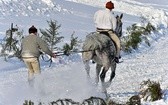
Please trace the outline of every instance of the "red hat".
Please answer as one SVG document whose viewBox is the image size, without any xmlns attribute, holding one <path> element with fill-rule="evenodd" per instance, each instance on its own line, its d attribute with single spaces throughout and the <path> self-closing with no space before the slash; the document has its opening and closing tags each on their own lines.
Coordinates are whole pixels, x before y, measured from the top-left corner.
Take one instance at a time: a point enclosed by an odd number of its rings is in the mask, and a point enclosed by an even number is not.
<svg viewBox="0 0 168 105">
<path fill-rule="evenodd" d="M 110 1 L 106 3 L 106 8 L 110 9 L 114 9 L 114 4 Z"/>
<path fill-rule="evenodd" d="M 29 29 L 29 33 L 36 33 L 37 31 L 37 30 L 34 26 L 33 24 Z"/>
</svg>

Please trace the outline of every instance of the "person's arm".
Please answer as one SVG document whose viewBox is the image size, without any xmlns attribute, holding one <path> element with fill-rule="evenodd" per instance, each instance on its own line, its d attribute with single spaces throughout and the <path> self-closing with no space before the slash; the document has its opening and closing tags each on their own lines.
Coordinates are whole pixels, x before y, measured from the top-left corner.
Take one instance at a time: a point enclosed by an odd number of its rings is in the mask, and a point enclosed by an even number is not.
<svg viewBox="0 0 168 105">
<path fill-rule="evenodd" d="M 48 47 L 47 43 L 44 41 L 39 37 L 37 37 L 37 41 L 38 45 L 42 51 L 54 58 L 57 56 L 53 53 L 52 52 Z"/>
<path fill-rule="evenodd" d="M 117 25 L 116 21 L 117 22 L 115 15 L 114 17 L 114 13 L 111 17 L 112 19 L 112 28 L 114 32 L 116 28 L 116 23 Z"/>
</svg>

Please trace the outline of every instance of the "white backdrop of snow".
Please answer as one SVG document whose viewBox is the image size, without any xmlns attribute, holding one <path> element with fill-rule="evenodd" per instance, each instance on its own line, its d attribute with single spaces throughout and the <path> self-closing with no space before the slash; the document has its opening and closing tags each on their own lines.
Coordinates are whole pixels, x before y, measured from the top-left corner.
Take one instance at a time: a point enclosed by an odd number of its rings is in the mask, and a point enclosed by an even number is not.
<svg viewBox="0 0 168 105">
<path fill-rule="evenodd" d="M 140 23 L 140 17 L 142 16 L 146 18 L 154 25 L 160 29 L 158 34 L 152 33 L 149 39 L 152 45 L 149 47 L 142 43 L 140 46 L 140 49 L 131 54 L 127 55 L 123 53 L 122 57 L 123 63 L 117 65 L 116 76 L 113 81 L 111 85 L 108 89 L 108 92 L 113 100 L 115 100 L 118 102 L 124 102 L 129 99 L 129 97 L 138 93 L 140 84 L 144 80 L 150 79 L 152 80 L 159 81 L 164 92 L 164 99 L 154 102 L 143 102 L 143 105 L 168 105 L 168 80 L 167 73 L 168 75 L 167 54 L 168 50 L 166 46 L 168 45 L 167 31 L 168 29 L 168 4 L 167 0 L 135 0 L 112 0 L 115 4 L 115 8 L 114 13 L 117 14 L 124 13 L 123 22 L 123 31 L 125 32 L 127 27 L 134 23 Z M 98 96 L 104 98 L 105 96 L 100 92 L 98 88 L 88 82 L 86 78 L 86 75 L 80 55 L 74 55 L 70 57 L 59 57 L 54 60 L 52 67 L 48 67 L 49 64 L 41 60 L 42 74 L 36 80 L 36 84 L 34 89 L 30 88 L 27 83 L 27 69 L 22 61 L 15 58 L 11 59 L 7 62 L 0 58 L 1 63 L 0 72 L 0 105 L 21 105 L 24 101 L 26 99 L 34 101 L 37 103 L 40 101 L 46 102 L 54 101 L 60 98 L 71 98 L 72 100 L 81 102 L 84 99 L 88 98 L 91 96 Z M 71 34 L 75 30 L 75 35 L 82 39 L 90 32 L 95 31 L 93 20 L 93 16 L 94 12 L 101 8 L 103 8 L 104 4 L 107 0 L 99 0 L 101 1 L 93 0 L 38 0 L 40 1 L 33 0 L 29 0 L 25 1 L 21 0 L 1 0 L 0 3 L 0 21 L 0 34 L 1 34 L 0 38 L 3 38 L 5 34 L 5 30 L 9 28 L 11 23 L 17 24 L 20 28 L 24 30 L 24 34 L 28 34 L 26 30 L 33 24 L 39 28 L 46 28 L 47 24 L 46 20 L 53 19 L 57 20 L 61 25 L 61 30 L 60 28 L 61 35 L 65 36 L 65 42 L 68 42 Z M 94 80 L 95 69 L 95 65 L 91 64 L 92 76 Z M 107 76 L 108 78 L 109 72 Z"/>
</svg>

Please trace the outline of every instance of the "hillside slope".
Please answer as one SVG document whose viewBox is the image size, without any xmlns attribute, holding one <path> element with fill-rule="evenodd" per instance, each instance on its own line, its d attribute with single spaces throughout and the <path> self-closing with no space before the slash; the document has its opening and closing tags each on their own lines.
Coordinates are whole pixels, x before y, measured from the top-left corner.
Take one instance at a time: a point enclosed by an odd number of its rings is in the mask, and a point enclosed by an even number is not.
<svg viewBox="0 0 168 105">
<path fill-rule="evenodd" d="M 168 105 L 168 83 L 167 76 L 168 72 L 167 65 L 168 61 L 167 57 L 168 47 L 164 47 L 168 45 L 168 31 L 167 27 L 168 25 L 167 6 L 165 6 L 166 2 L 160 2 L 160 4 L 154 5 L 155 2 L 158 3 L 158 0 L 151 3 L 150 0 L 138 0 L 139 2 L 132 0 L 114 0 L 116 7 L 113 13 L 117 14 L 124 13 L 123 22 L 123 31 L 126 31 L 127 27 L 134 23 L 138 23 L 141 21 L 140 17 L 143 16 L 154 25 L 159 29 L 158 33 L 152 33 L 149 39 L 152 45 L 149 47 L 143 44 L 140 44 L 140 49 L 128 55 L 124 54 L 122 55 L 122 59 L 124 62 L 117 65 L 116 76 L 113 81 L 111 85 L 108 89 L 108 93 L 111 97 L 111 99 L 116 101 L 122 103 L 126 102 L 130 96 L 137 94 L 139 90 L 140 83 L 144 80 L 150 79 L 155 81 L 159 81 L 164 92 L 163 99 L 155 102 L 145 102 L 141 105 Z M 34 101 L 36 104 L 41 101 L 47 104 L 51 101 L 55 101 L 61 98 L 70 98 L 76 101 L 82 102 L 83 100 L 88 98 L 91 96 L 95 96 L 104 98 L 106 96 L 100 92 L 100 87 L 96 87 L 88 82 L 86 78 L 86 74 L 83 65 L 80 54 L 76 54 L 69 57 L 63 56 L 53 59 L 52 67 L 48 67 L 50 63 L 45 62 L 41 59 L 42 72 L 41 76 L 37 77 L 36 83 L 34 88 L 29 87 L 27 80 L 27 69 L 22 61 L 15 58 L 10 59 L 8 62 L 5 62 L 3 57 L 0 57 L 0 61 L 1 65 L 0 70 L 0 105 L 21 105 L 26 99 Z M 61 30 L 60 28 L 61 35 L 65 36 L 65 42 L 69 40 L 70 35 L 75 31 L 75 35 L 77 35 L 80 39 L 84 39 L 86 35 L 90 32 L 95 31 L 93 20 L 93 15 L 96 10 L 103 8 L 105 1 L 95 2 L 98 0 L 38 0 L 26 0 L 28 1 L 20 0 L 0 0 L 0 38 L 4 37 L 5 33 L 5 30 L 9 28 L 11 23 L 17 24 L 21 29 L 24 29 L 24 34 L 28 34 L 26 30 L 33 24 L 39 28 L 46 28 L 47 24 L 46 20 L 55 19 L 61 24 Z M 91 64 L 92 81 L 94 81 L 95 68 L 95 64 Z M 148 4 L 145 3 L 148 1 Z M 166 7 L 163 9 L 161 8 Z"/>
</svg>

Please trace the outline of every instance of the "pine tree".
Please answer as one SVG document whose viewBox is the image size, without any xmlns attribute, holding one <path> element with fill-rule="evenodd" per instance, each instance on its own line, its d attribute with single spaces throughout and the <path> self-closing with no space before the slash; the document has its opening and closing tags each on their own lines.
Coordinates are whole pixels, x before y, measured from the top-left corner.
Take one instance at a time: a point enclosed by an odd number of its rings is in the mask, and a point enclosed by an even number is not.
<svg viewBox="0 0 168 105">
<path fill-rule="evenodd" d="M 53 51 L 56 49 L 58 49 L 56 46 L 56 44 L 60 43 L 61 41 L 64 37 L 63 36 L 59 36 L 60 32 L 59 34 L 58 30 L 61 26 L 62 25 L 58 25 L 56 20 L 49 20 L 51 21 L 47 21 L 49 26 L 49 28 L 44 30 L 42 29 L 40 29 L 40 31 L 42 34 L 42 39 L 44 39 L 46 41 L 49 46 L 52 52 Z"/>
<path fill-rule="evenodd" d="M 18 27 L 14 28 L 13 26 L 13 22 L 11 25 L 11 28 L 6 31 L 6 37 L 5 35 L 4 40 L 1 44 L 2 46 L 1 52 L 1 56 L 4 56 L 6 61 L 7 61 L 7 58 L 5 57 L 12 57 L 16 56 L 16 57 L 20 58 L 20 50 L 21 44 L 19 44 L 21 39 L 23 38 L 23 34 L 21 31 L 20 32 Z"/>
<path fill-rule="evenodd" d="M 78 40 L 78 37 L 74 37 L 74 32 L 71 36 L 70 43 L 69 44 L 67 43 L 66 42 L 64 46 L 63 44 L 63 48 L 62 51 L 63 51 L 65 55 L 69 55 L 71 52 L 75 52 L 79 50 L 78 49 L 77 47 L 79 46 L 80 40 Z"/>
</svg>

